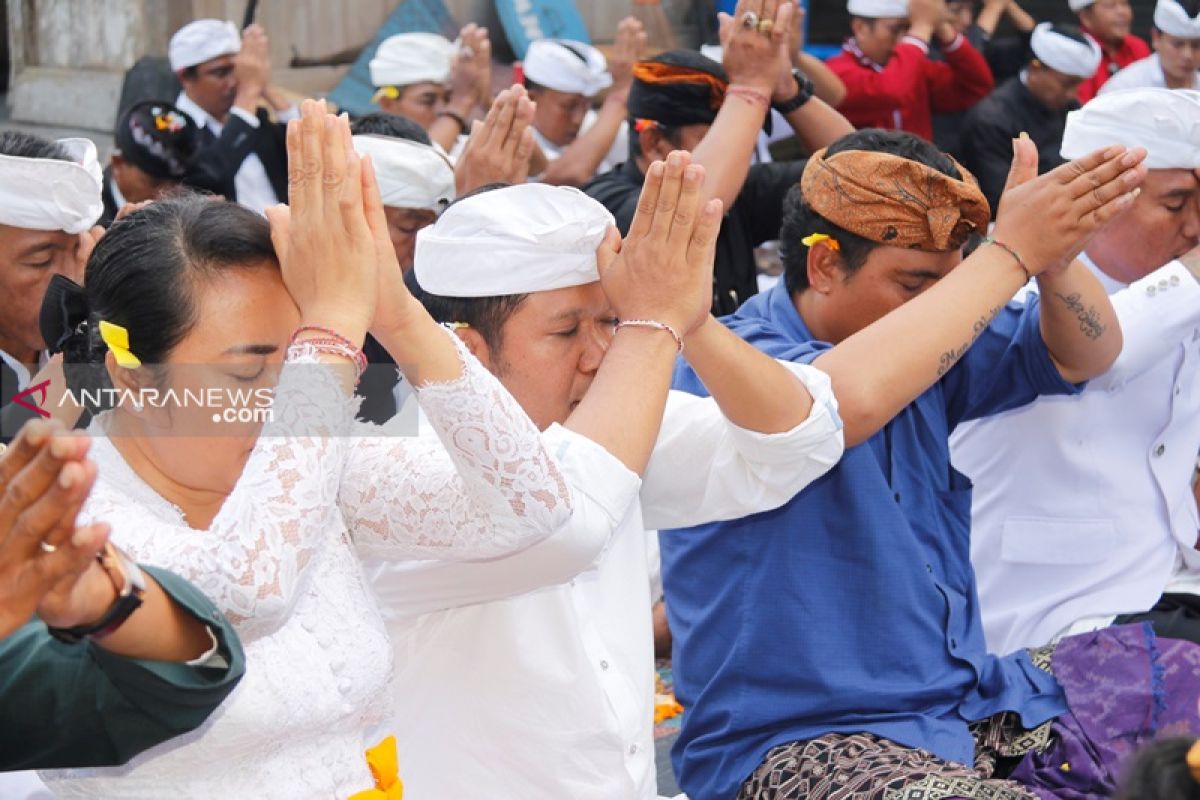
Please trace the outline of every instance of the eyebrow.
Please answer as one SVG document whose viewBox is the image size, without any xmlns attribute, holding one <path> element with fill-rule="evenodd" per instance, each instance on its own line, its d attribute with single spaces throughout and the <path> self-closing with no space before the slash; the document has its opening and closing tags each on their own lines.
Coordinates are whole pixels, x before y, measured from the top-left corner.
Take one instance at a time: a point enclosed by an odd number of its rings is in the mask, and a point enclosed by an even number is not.
<svg viewBox="0 0 1200 800">
<path fill-rule="evenodd" d="M 567 320 L 573 321 L 578 320 L 583 314 L 583 310 L 576 308 L 557 313 L 550 318 L 550 322 L 569 321 Z"/>
<path fill-rule="evenodd" d="M 272 344 L 251 344 L 247 345 L 237 345 L 226 350 L 224 354 L 231 355 L 250 355 L 265 356 L 278 352 L 279 346 Z"/>
</svg>

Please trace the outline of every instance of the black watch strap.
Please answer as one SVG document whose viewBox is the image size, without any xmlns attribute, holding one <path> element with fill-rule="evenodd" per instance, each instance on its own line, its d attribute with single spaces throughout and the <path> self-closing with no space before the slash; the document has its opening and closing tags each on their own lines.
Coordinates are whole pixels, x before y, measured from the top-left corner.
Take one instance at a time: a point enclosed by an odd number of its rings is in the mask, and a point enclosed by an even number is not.
<svg viewBox="0 0 1200 800">
<path fill-rule="evenodd" d="M 141 606 L 145 585 L 144 577 L 137 565 L 111 543 L 107 543 L 96 559 L 113 578 L 118 595 L 116 601 L 100 619 L 90 625 L 67 628 L 48 627 L 48 631 L 55 639 L 70 644 L 75 644 L 89 637 L 99 638 L 115 631 Z M 114 570 L 119 577 L 113 577 Z"/>
<path fill-rule="evenodd" d="M 797 94 L 789 100 L 781 103 L 773 104 L 773 108 L 781 114 L 786 115 L 802 107 L 814 96 L 814 85 L 812 80 L 802 71 L 798 69 L 792 69 L 792 75 L 798 87 Z"/>
</svg>

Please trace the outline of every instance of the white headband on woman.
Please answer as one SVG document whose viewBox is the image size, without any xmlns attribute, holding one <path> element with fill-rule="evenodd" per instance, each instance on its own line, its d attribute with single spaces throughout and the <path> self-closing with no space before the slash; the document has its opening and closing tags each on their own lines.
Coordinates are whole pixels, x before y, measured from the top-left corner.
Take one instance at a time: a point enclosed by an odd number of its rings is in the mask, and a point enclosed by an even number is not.
<svg viewBox="0 0 1200 800">
<path fill-rule="evenodd" d="M 34 158 L 0 155 L 0 224 L 26 229 L 50 231 L 60 230 L 72 234 L 83 232 L 95 224 L 103 212 L 102 189 L 102 172 L 94 143 L 88 139 L 76 138 L 59 140 L 58 144 L 75 160 L 67 161 L 50 158 Z"/>
</svg>

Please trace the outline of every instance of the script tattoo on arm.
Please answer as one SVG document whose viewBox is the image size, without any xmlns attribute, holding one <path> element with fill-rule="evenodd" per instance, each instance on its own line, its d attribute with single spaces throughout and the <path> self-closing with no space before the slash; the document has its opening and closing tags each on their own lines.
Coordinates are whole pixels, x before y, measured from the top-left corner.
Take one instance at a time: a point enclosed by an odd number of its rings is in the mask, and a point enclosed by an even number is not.
<svg viewBox="0 0 1200 800">
<path fill-rule="evenodd" d="M 970 339 L 959 347 L 945 352 L 940 356 L 937 377 L 942 377 L 958 362 L 972 345 L 1001 311 L 1002 306 L 997 306 L 988 311 L 985 315 L 980 317 L 973 325 L 973 331 Z"/>
<path fill-rule="evenodd" d="M 1080 293 L 1073 293 L 1066 295 L 1055 293 L 1056 297 L 1074 314 L 1079 322 L 1080 331 L 1088 338 L 1094 340 L 1100 338 L 1106 330 L 1106 326 L 1101 323 L 1099 314 L 1094 307 L 1089 306 L 1085 309 Z"/>
</svg>

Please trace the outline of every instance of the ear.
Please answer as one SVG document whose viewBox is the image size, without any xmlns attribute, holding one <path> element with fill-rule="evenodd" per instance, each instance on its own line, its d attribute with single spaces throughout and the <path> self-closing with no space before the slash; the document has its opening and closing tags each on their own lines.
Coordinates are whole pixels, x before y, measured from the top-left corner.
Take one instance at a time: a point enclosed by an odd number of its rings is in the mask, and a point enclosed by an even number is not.
<svg viewBox="0 0 1200 800">
<path fill-rule="evenodd" d="M 659 152 L 660 150 L 663 137 L 657 127 L 651 126 L 638 133 L 639 146 L 643 156 L 650 161 L 659 160 L 665 157 L 665 154 Z"/>
<path fill-rule="evenodd" d="M 852 34 L 856 37 L 860 35 L 865 31 L 869 30 L 868 24 L 864 19 L 855 17 L 850 20 Z"/>
<path fill-rule="evenodd" d="M 807 275 L 810 288 L 821 294 L 829 294 L 837 284 L 841 282 L 843 277 L 842 262 L 841 256 L 825 243 L 821 241 L 808 248 L 807 259 Z"/>
<path fill-rule="evenodd" d="M 469 327 L 456 328 L 455 332 L 473 356 L 475 356 L 486 369 L 493 372 L 492 353 L 487 343 L 477 331 Z"/>
</svg>

